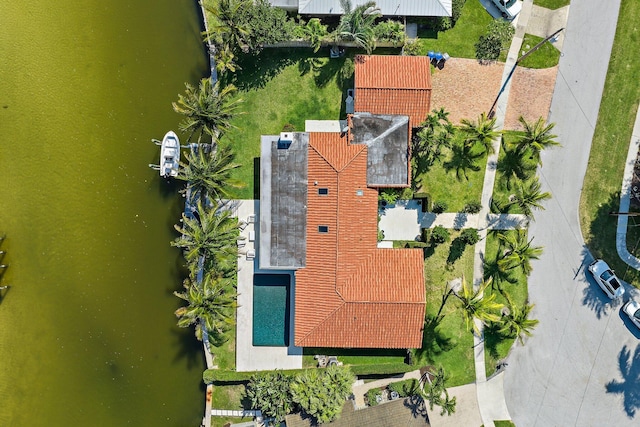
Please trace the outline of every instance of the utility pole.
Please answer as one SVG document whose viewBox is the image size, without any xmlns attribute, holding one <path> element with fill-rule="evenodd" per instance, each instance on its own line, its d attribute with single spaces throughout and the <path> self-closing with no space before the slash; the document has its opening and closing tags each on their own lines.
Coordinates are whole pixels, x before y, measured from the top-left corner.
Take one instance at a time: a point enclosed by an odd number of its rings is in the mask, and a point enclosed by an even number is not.
<svg viewBox="0 0 640 427">
<path fill-rule="evenodd" d="M 495 110 L 494 110 L 500 96 L 506 87 L 516 68 L 521 61 L 532 53 L 539 49 L 543 44 L 553 38 L 562 31 L 565 29 L 563 27 L 547 37 L 527 52 L 518 58 L 497 95 L 490 109 L 489 110 L 488 117 L 491 118 L 495 115 Z"/>
</svg>

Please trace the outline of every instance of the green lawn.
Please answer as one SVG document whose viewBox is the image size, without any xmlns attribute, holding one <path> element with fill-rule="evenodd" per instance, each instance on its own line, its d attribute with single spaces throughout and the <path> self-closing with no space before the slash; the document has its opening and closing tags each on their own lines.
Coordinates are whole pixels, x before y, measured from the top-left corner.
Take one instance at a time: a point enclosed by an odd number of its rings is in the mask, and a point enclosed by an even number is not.
<svg viewBox="0 0 640 427">
<path fill-rule="evenodd" d="M 528 68 L 539 69 L 554 67 L 558 64 L 560 56 L 560 52 L 551 42 L 547 41 L 538 49 L 519 63 L 519 66 Z M 522 46 L 520 51 L 528 52 L 545 39 L 529 34 L 525 34 Z"/>
<path fill-rule="evenodd" d="M 617 218 L 609 215 L 609 211 L 619 211 L 619 195 L 625 162 L 640 97 L 640 63 L 637 59 L 637 53 L 640 49 L 640 39 L 638 35 L 637 24 L 640 20 L 640 2 L 634 1 L 621 2 L 618 25 L 594 136 L 579 209 L 582 233 L 589 248 L 594 256 L 604 258 L 626 281 L 633 282 L 637 287 L 640 283 L 640 276 L 637 271 L 630 269 L 619 259 L 615 246 Z M 634 237 L 627 242 L 633 248 L 638 240 Z"/>
<path fill-rule="evenodd" d="M 448 30 L 443 32 L 425 31 L 419 31 L 420 54 L 425 56 L 428 51 L 434 51 L 447 52 L 451 57 L 470 58 L 475 58 L 475 44 L 479 39 L 481 35 L 485 33 L 487 26 L 493 19 L 490 15 L 484 8 L 479 0 L 467 0 L 461 14 L 454 28 Z"/>
<path fill-rule="evenodd" d="M 422 348 L 416 351 L 415 363 L 421 365 L 443 365 L 449 379 L 447 384 L 449 387 L 473 382 L 475 378 L 473 355 L 473 338 L 472 333 L 466 330 L 462 314 L 456 303 L 455 296 L 451 296 L 447 302 L 443 311 L 445 315 L 443 320 L 438 325 L 428 322 L 425 326 Z M 432 248 L 426 248 L 425 253 L 425 271 L 427 310 L 427 318 L 434 317 L 439 309 L 443 292 L 447 282 L 464 274 L 468 280 L 472 280 L 473 270 L 473 247 L 467 247 L 462 256 L 451 266 L 447 266 L 447 260 L 451 244 L 444 243 Z M 451 242 L 461 233 L 451 230 Z"/>
<path fill-rule="evenodd" d="M 331 119 L 336 120 L 344 116 L 343 102 L 349 82 L 341 77 L 340 70 L 345 63 L 346 58 L 334 59 L 330 60 L 322 51 L 316 56 L 308 49 L 266 49 L 260 55 L 244 57 L 240 62 L 241 70 L 225 79 L 225 83 L 233 83 L 239 88 L 238 96 L 245 100 L 241 107 L 245 114 L 234 117 L 233 124 L 239 128 L 229 132 L 228 137 L 235 149 L 236 161 L 242 165 L 234 176 L 246 183 L 246 187 L 238 192 L 239 198 L 249 199 L 254 198 L 254 168 L 260 153 L 260 135 L 278 135 L 286 124 L 292 124 L 297 131 L 304 131 L 305 119 Z"/>
<path fill-rule="evenodd" d="M 486 375 L 489 376 L 494 372 L 498 361 L 506 357 L 515 340 L 512 338 L 507 338 L 502 336 L 495 327 L 489 327 L 485 329 L 485 363 Z M 513 275 L 515 283 L 505 283 L 502 287 L 510 296 L 514 303 L 520 306 L 524 305 L 528 298 L 528 293 L 527 278 L 518 268 Z M 488 262 L 492 263 L 496 261 L 499 245 L 499 241 L 495 233 L 488 233 L 485 258 Z M 508 303 L 502 294 L 490 286 L 487 290 L 487 295 L 496 294 L 496 301 L 505 305 Z M 515 233 L 511 231 L 509 233 Z"/>
<path fill-rule="evenodd" d="M 303 368 L 317 367 L 317 360 L 314 359 L 314 355 L 337 356 L 339 361 L 347 365 L 360 365 L 381 364 L 404 363 L 406 352 L 402 350 L 384 349 L 343 349 L 329 348 L 325 349 L 321 348 L 303 348 Z"/>
<path fill-rule="evenodd" d="M 550 9 L 557 9 L 559 8 L 570 4 L 570 0 L 534 0 L 533 3 L 538 6 Z"/>
<path fill-rule="evenodd" d="M 467 171 L 468 180 L 463 177 L 461 180 L 457 180 L 455 170 L 447 170 L 444 166 L 451 156 L 451 150 L 447 149 L 443 149 L 444 157 L 442 162 L 436 162 L 428 171 L 418 175 L 413 184 L 416 193 L 427 193 L 431 198 L 432 203 L 445 201 L 447 205 L 447 212 L 460 212 L 468 202 L 480 202 L 486 164 L 486 155 L 478 160 L 477 165 L 480 169 L 477 171 Z"/>
</svg>

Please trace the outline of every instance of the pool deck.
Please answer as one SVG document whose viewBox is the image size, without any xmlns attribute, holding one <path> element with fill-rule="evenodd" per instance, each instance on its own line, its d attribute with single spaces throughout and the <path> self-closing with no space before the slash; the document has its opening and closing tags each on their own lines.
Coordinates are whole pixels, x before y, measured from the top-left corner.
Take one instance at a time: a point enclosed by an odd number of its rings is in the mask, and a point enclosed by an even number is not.
<svg viewBox="0 0 640 427">
<path fill-rule="evenodd" d="M 245 245 L 239 249 L 238 264 L 238 298 L 236 346 L 236 371 L 253 371 L 283 369 L 302 369 L 302 348 L 293 346 L 294 316 L 290 313 L 289 338 L 290 347 L 257 347 L 252 345 L 253 329 L 253 273 L 265 273 L 269 274 L 280 273 L 286 274 L 288 271 L 272 270 L 259 270 L 258 265 L 259 217 L 259 200 L 235 200 L 232 209 L 237 218 L 248 223 L 241 233 L 245 240 Z M 293 273 L 291 273 L 290 300 L 293 305 L 295 287 Z M 246 253 L 251 250 L 255 250 L 255 259 L 248 259 Z M 247 220 L 253 215 L 255 215 L 255 223 Z M 249 240 L 250 233 L 255 236 L 254 242 Z"/>
</svg>

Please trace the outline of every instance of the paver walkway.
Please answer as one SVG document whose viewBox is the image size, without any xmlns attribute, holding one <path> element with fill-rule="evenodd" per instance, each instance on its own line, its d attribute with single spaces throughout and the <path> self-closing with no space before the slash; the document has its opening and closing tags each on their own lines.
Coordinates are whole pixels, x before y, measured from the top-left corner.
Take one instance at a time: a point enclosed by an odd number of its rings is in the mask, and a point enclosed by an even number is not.
<svg viewBox="0 0 640 427">
<path fill-rule="evenodd" d="M 420 237 L 422 228 L 430 228 L 441 226 L 451 229 L 474 228 L 478 229 L 485 228 L 500 230 L 510 230 L 518 228 L 524 228 L 529 224 L 526 216 L 518 214 L 485 214 L 485 219 L 481 220 L 481 214 L 453 213 L 436 214 L 431 212 L 422 212 L 421 206 L 417 200 L 399 200 L 395 205 L 387 207 L 380 211 L 380 218 L 379 227 L 384 233 L 384 241 L 403 240 L 414 240 Z"/>
</svg>

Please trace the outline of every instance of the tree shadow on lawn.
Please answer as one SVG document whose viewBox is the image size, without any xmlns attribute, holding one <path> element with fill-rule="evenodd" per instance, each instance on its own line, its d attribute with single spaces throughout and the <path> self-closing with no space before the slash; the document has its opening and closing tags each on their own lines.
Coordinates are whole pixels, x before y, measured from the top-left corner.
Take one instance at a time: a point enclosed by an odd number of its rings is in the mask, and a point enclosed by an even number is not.
<svg viewBox="0 0 640 427">
<path fill-rule="evenodd" d="M 605 385 L 606 393 L 623 394 L 623 406 L 626 413 L 629 418 L 634 418 L 638 409 L 640 409 L 640 387 L 637 386 L 640 382 L 640 345 L 636 346 L 633 356 L 631 354 L 631 349 L 625 345 L 622 349 L 618 357 L 619 370 L 622 376 L 622 381 L 612 380 Z"/>
<path fill-rule="evenodd" d="M 415 349 L 415 354 L 417 361 L 425 361 L 428 363 L 435 363 L 435 358 L 445 352 L 449 351 L 456 346 L 457 342 L 444 334 L 439 328 L 441 319 L 439 320 L 429 315 L 427 315 L 425 319 L 425 324 L 423 334 L 423 341 L 421 349 Z"/>
<path fill-rule="evenodd" d="M 299 60 L 301 58 L 309 55 L 302 55 L 302 49 L 274 49 L 270 48 L 257 52 L 251 52 L 241 56 L 237 62 L 238 70 L 234 73 L 226 73 L 219 79 L 226 85 L 232 83 L 241 91 L 245 91 L 262 88 L 271 80 L 281 73 L 283 69 Z"/>
</svg>

